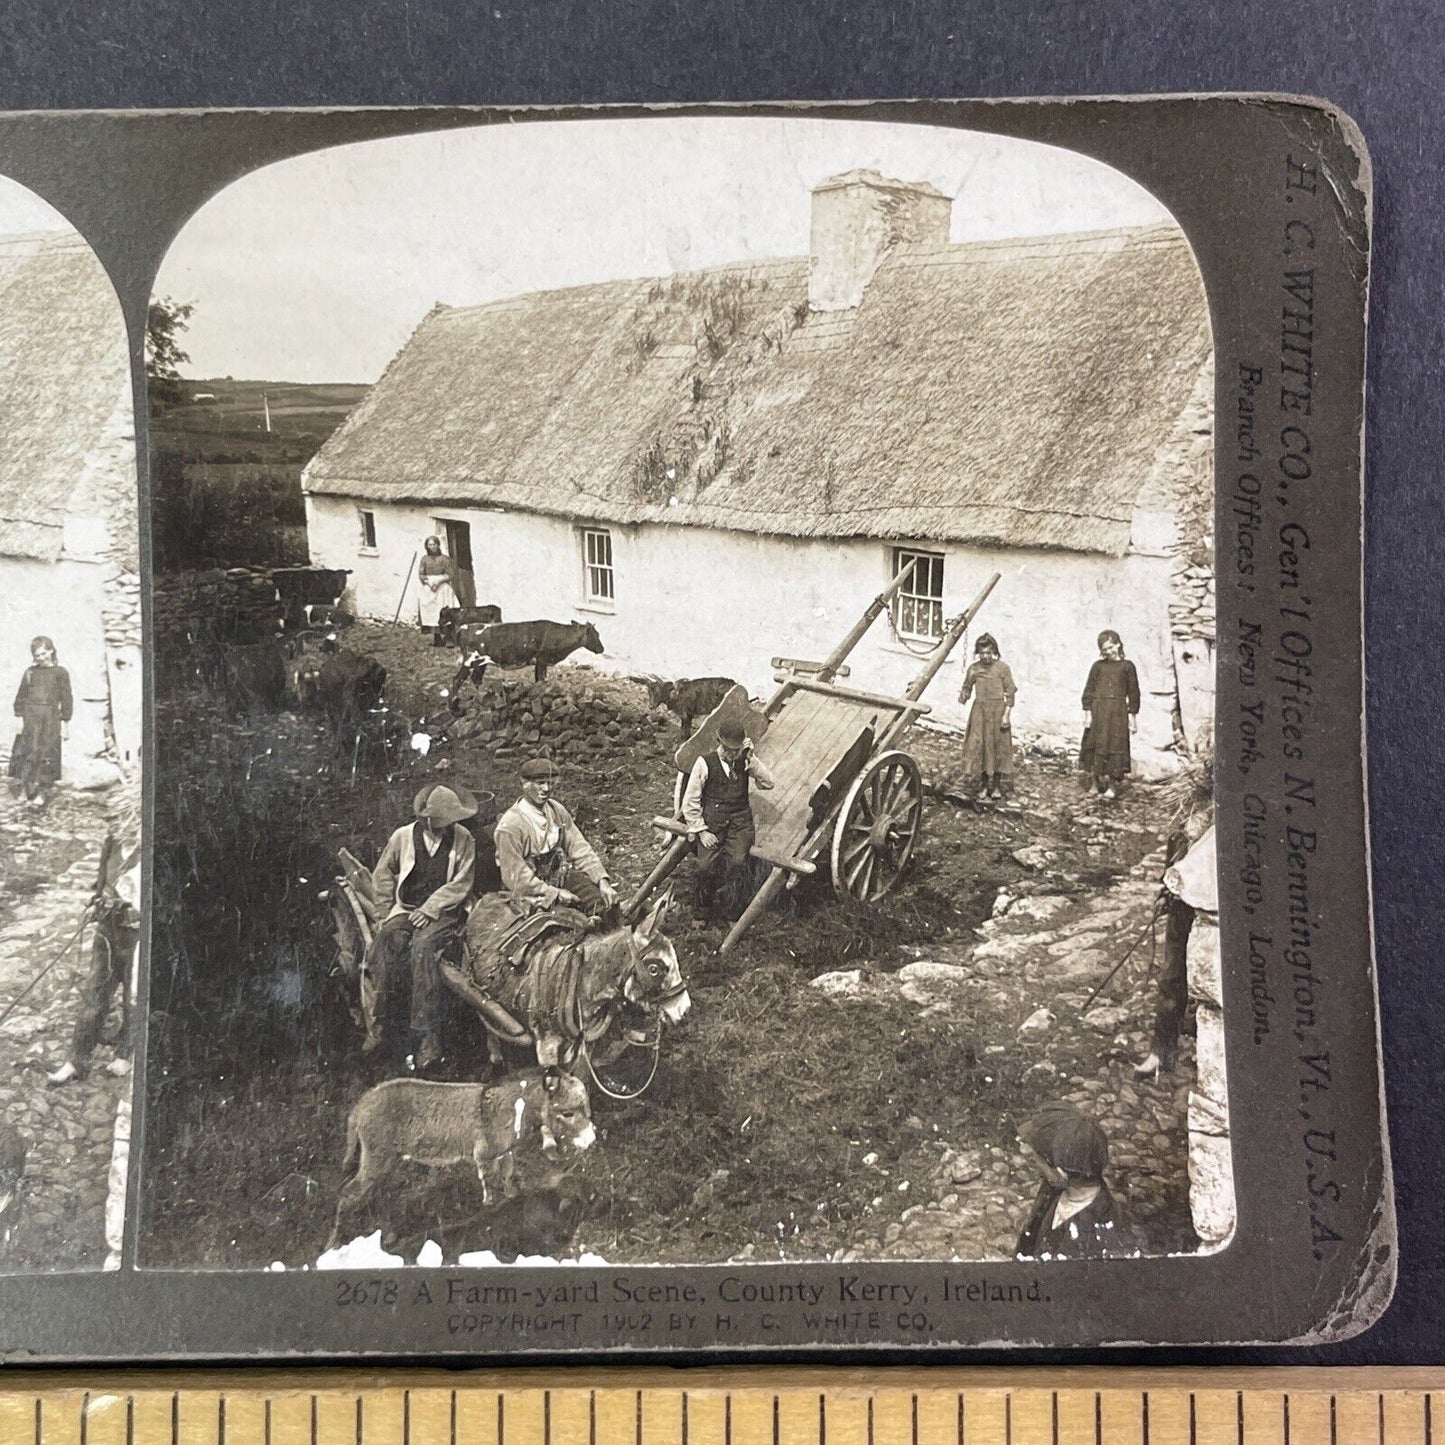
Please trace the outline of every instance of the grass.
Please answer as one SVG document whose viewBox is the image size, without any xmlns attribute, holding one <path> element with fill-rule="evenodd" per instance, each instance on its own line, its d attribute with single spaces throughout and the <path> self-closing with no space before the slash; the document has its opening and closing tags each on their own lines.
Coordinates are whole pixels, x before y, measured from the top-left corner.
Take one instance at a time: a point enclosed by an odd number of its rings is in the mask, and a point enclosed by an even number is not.
<svg viewBox="0 0 1445 1445">
<path fill-rule="evenodd" d="M 215 393 L 214 402 L 187 402 L 158 410 L 152 416 L 151 444 L 152 534 L 158 570 L 175 571 L 215 563 L 264 566 L 304 563 L 308 560 L 304 505 L 300 485 L 301 471 L 365 392 L 365 388 L 227 381 L 184 383 L 187 397 L 198 391 Z M 263 429 L 262 391 L 272 406 L 272 431 Z"/>
<path fill-rule="evenodd" d="M 752 1245 L 792 1258 L 824 1256 L 837 1248 L 872 1196 L 875 1179 L 859 1165 L 863 1152 L 876 1149 L 884 1166 L 896 1162 L 910 1141 L 907 1118 L 978 1113 L 981 1102 L 975 1049 L 968 1020 L 920 1020 L 870 1002 L 838 1003 L 807 987 L 796 963 L 773 962 L 747 969 L 709 994 L 681 1035 L 670 1041 L 653 1098 L 609 1113 L 595 1169 L 610 1210 L 590 1226 L 587 1237 L 606 1257 L 672 1259 L 727 1258 Z M 679 1140 L 686 1140 L 686 1168 L 670 1167 Z"/>
<path fill-rule="evenodd" d="M 334 979 L 328 914 L 318 900 L 342 844 L 368 859 L 408 807 L 418 779 L 410 768 L 389 773 L 371 762 L 353 785 L 309 724 L 279 717 L 258 732 L 231 723 L 221 703 L 194 684 L 159 707 L 147 1186 L 143 1202 L 148 1263 L 263 1266 L 279 1255 L 294 1263 L 313 1257 L 325 1241 L 340 1173 L 341 1127 L 347 1107 L 365 1085 L 352 1028 Z M 598 1209 L 584 1227 L 590 1243 L 620 1258 L 722 1258 L 783 1228 L 790 1253 L 830 1251 L 873 1187 L 854 1167 L 860 1148 L 903 1147 L 909 1115 L 978 1108 L 971 1028 L 829 1001 L 806 984 L 819 969 L 896 955 L 898 942 L 930 936 L 939 920 L 912 895 L 896 895 L 882 911 L 842 907 L 817 883 L 798 891 L 735 960 L 705 960 L 694 937 L 679 943 L 699 999 L 692 1022 L 670 1035 L 659 1079 L 643 1103 L 598 1106 L 604 1146 L 585 1168 L 598 1190 Z M 418 1189 L 404 1230 L 455 1231 L 476 1204 L 464 1181 L 436 1179 Z M 510 763 L 469 759 L 468 778 L 504 794 Z M 596 805 L 578 809 L 606 837 L 620 820 L 592 820 Z M 691 1203 L 700 1187 L 723 1171 L 703 1207 Z"/>
</svg>

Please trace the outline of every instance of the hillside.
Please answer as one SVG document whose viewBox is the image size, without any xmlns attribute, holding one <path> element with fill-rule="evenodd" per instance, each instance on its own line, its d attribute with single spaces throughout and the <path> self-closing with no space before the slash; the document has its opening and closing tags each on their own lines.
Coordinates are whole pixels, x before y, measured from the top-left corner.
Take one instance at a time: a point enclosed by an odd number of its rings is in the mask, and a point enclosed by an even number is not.
<svg viewBox="0 0 1445 1445">
<path fill-rule="evenodd" d="M 304 466 L 368 390 L 365 385 L 283 383 L 226 379 L 188 380 L 182 384 L 185 399 L 175 406 L 153 407 L 151 419 L 151 475 L 155 556 L 158 570 L 169 571 L 202 565 L 280 565 L 308 560 L 300 479 Z"/>
</svg>

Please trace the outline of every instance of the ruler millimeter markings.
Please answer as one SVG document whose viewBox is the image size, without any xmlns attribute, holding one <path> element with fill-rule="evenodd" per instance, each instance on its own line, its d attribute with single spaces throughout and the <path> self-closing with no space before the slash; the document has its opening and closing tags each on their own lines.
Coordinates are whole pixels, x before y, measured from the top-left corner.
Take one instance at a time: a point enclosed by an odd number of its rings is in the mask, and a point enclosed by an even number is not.
<svg viewBox="0 0 1445 1445">
<path fill-rule="evenodd" d="M 700 1371 L 570 1370 L 457 1373 L 400 1370 L 381 1375 L 358 1370 L 234 1373 L 207 1371 L 160 1376 L 65 1374 L 0 1376 L 0 1445 L 656 1445 L 1433 1445 L 1434 1391 L 1445 1388 L 1445 1370 L 1400 1370 L 1132 1371 L 1101 1369 L 974 1371 L 963 1369 L 743 1369 Z"/>
</svg>

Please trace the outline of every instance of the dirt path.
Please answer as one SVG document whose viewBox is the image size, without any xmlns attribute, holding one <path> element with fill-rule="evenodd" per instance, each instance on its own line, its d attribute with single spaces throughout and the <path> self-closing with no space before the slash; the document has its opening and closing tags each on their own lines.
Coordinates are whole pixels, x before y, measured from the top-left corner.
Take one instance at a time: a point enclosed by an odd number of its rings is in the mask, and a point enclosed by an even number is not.
<svg viewBox="0 0 1445 1445">
<path fill-rule="evenodd" d="M 97 1050 L 89 1077 L 57 1089 L 47 1088 L 45 1075 L 65 1059 L 89 962 L 90 929 L 77 941 L 76 934 L 93 889 L 109 818 L 106 796 L 61 789 L 44 812 L 33 812 L 7 791 L 0 791 L 0 831 L 5 841 L 4 893 L 0 897 L 0 1012 L 16 1004 L 0 1027 L 0 1112 L 27 1143 L 27 1161 L 22 1192 L 5 1221 L 11 1228 L 8 1244 L 0 1244 L 0 1271 L 98 1269 L 106 1258 L 105 1210 L 118 1103 L 129 1096 L 131 1078 L 110 1076 L 105 1067 L 115 1056 L 109 1045 Z M 27 994 L 26 987 L 55 959 L 54 965 Z"/>
<path fill-rule="evenodd" d="M 1029 1059 L 1024 1080 L 1094 1116 L 1111 1142 L 1110 1185 L 1128 1207 L 1140 1248 L 1151 1253 L 1192 1247 L 1193 1241 L 1180 1225 L 1187 1216 L 1186 1115 L 1193 1052 L 1188 1047 L 1174 1078 L 1139 1080 L 1131 1065 L 1147 1051 L 1145 1032 L 1154 1000 L 1142 965 L 1083 1012 L 1091 992 L 1117 960 L 1141 949 L 1146 964 L 1161 854 L 1153 854 L 1116 886 L 1085 897 L 1049 892 L 999 896 L 997 913 L 982 927 L 982 943 L 941 948 L 887 980 L 887 986 L 924 1012 L 989 1013 L 1005 1032 L 982 1049 L 985 1068 L 1020 1053 Z M 1020 1204 L 1036 1190 L 1039 1179 L 1010 1139 L 981 1142 L 958 1120 L 906 1156 L 893 1173 L 878 1172 L 878 1190 L 845 1258 L 1011 1258 L 1020 1225 Z M 814 986 L 836 995 L 878 986 L 844 973 L 814 979 Z"/>
</svg>

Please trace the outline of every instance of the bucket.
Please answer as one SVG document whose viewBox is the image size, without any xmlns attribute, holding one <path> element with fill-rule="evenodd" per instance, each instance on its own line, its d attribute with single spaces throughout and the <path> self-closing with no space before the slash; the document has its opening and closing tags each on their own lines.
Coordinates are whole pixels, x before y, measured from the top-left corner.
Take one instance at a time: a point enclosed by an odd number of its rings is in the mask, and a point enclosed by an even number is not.
<svg viewBox="0 0 1445 1445">
<path fill-rule="evenodd" d="M 490 829 L 498 819 L 500 811 L 497 805 L 495 794 L 489 791 L 473 788 L 469 789 L 477 799 L 477 812 L 474 819 L 470 820 L 475 830 Z"/>
</svg>

